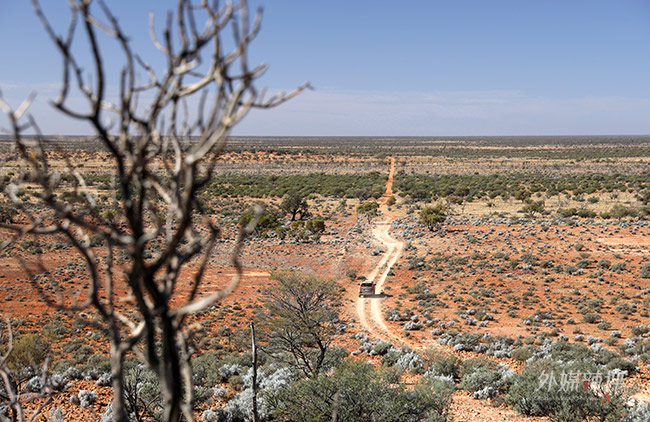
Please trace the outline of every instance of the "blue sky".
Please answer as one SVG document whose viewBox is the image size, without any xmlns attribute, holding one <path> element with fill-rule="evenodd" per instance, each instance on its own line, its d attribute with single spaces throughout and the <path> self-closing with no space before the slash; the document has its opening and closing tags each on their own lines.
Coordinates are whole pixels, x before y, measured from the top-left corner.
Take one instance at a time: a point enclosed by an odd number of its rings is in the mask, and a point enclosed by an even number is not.
<svg viewBox="0 0 650 422">
<path fill-rule="evenodd" d="M 238 135 L 415 135 L 426 136 L 463 135 L 650 134 L 650 1 L 549 0 L 541 1 L 516 0 L 396 1 L 332 0 L 328 1 L 271 0 L 251 3 L 264 5 L 263 29 L 252 51 L 252 59 L 271 65 L 261 84 L 272 90 L 288 90 L 308 80 L 317 88 L 276 109 L 252 112 L 236 131 Z M 14 106 L 33 89 L 40 93 L 32 111 L 44 132 L 75 134 L 87 133 L 88 127 L 62 118 L 46 104 L 55 95 L 60 73 L 60 60 L 30 9 L 28 1 L 0 0 L 0 35 L 4 41 L 0 54 L 0 87 Z M 161 12 L 171 6 L 170 2 L 148 0 L 108 1 L 137 49 L 154 64 L 158 57 L 150 45 L 147 25 L 149 9 Z M 64 1 L 47 0 L 47 10 L 61 30 L 65 29 Z M 107 52 L 111 64 L 120 58 Z M 0 117 L 0 126 L 6 126 L 6 120 Z"/>
</svg>

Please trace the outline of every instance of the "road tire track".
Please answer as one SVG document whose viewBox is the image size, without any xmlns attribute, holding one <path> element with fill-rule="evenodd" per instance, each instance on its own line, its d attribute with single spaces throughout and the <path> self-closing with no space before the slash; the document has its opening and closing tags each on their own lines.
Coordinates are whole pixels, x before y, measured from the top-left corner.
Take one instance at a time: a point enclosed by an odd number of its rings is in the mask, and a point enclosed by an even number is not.
<svg viewBox="0 0 650 422">
<path fill-rule="evenodd" d="M 406 345 L 410 347 L 415 347 L 407 339 L 390 331 L 386 324 L 382 312 L 382 301 L 384 284 L 391 269 L 401 255 L 404 247 L 404 243 L 396 240 L 389 235 L 390 228 L 396 216 L 388 210 L 387 201 L 392 195 L 393 178 L 395 167 L 395 159 L 391 157 L 390 171 L 386 185 L 386 190 L 380 201 L 379 209 L 385 218 L 375 224 L 372 231 L 373 235 L 385 249 L 382 259 L 367 277 L 367 281 L 374 281 L 376 288 L 374 297 L 357 297 L 357 312 L 360 323 L 368 332 L 371 336 L 390 341 L 399 345 Z"/>
</svg>

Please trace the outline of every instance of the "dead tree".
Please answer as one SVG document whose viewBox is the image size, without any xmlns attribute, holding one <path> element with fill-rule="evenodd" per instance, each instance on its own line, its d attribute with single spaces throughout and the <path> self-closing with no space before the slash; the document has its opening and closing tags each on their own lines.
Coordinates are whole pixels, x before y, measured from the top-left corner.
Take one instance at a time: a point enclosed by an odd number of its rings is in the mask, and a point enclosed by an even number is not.
<svg viewBox="0 0 650 422">
<path fill-rule="evenodd" d="M 177 422 L 181 415 L 192 421 L 192 376 L 189 362 L 187 317 L 231 293 L 240 280 L 241 268 L 237 257 L 245 235 L 253 229 L 255 221 L 240 232 L 231 255 L 236 274 L 224 290 L 198 299 L 201 281 L 220 232 L 196 194 L 212 177 L 217 157 L 222 153 L 231 129 L 254 107 L 273 108 L 307 88 L 306 84 L 293 91 L 268 97 L 254 85 L 266 69 L 264 64 L 250 67 L 246 52 L 260 29 L 261 10 L 251 21 L 245 1 L 219 6 L 218 2 L 179 0 L 175 11 L 168 14 L 161 38 L 156 35 L 153 14 L 150 20 L 150 32 L 154 45 L 165 58 L 164 70 L 153 69 L 131 46 L 117 19 L 102 0 L 70 0 L 69 28 L 60 36 L 36 0 L 32 0 L 34 10 L 63 59 L 62 85 L 53 106 L 68 117 L 89 123 L 115 168 L 119 210 L 108 216 L 73 163 L 69 163 L 66 176 L 51 167 L 45 143 L 33 118 L 27 113 L 33 94 L 14 111 L 0 96 L 0 106 L 9 118 L 17 157 L 28 169 L 8 186 L 7 194 L 29 222 L 13 227 L 16 239 L 23 235 L 62 234 L 84 260 L 89 277 L 86 302 L 72 305 L 42 293 L 52 304 L 73 311 L 93 306 L 109 339 L 114 393 L 113 409 L 116 422 L 126 420 L 123 396 L 123 363 L 126 352 L 134 352 L 158 375 L 163 393 L 164 420 Z M 106 34 L 124 53 L 117 92 L 109 92 L 102 42 Z M 172 306 L 172 300 L 178 296 L 179 272 L 191 261 L 196 262 L 191 291 L 180 305 Z M 47 213 L 34 213 L 24 199 L 26 182 L 38 187 L 32 191 Z M 127 314 L 117 298 L 116 283 L 125 282 L 134 304 Z M 84 37 L 92 52 L 88 64 L 73 47 L 75 37 Z M 73 186 L 72 200 L 63 200 L 57 194 L 66 183 Z M 86 103 L 81 106 L 71 100 L 72 95 L 80 94 Z M 146 249 L 155 243 L 161 248 L 150 257 Z M 127 257 L 125 264 L 116 265 L 116 253 Z M 101 239 L 99 247 L 90 238 Z"/>
</svg>

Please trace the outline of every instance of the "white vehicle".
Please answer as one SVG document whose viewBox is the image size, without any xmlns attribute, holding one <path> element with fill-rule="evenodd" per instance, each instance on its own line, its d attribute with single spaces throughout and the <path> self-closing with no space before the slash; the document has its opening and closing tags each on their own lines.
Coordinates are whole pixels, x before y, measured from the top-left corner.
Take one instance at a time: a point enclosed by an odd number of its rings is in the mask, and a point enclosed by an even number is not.
<svg viewBox="0 0 650 422">
<path fill-rule="evenodd" d="M 375 294 L 375 285 L 373 282 L 369 281 L 364 281 L 359 284 L 359 297 L 374 296 Z"/>
</svg>

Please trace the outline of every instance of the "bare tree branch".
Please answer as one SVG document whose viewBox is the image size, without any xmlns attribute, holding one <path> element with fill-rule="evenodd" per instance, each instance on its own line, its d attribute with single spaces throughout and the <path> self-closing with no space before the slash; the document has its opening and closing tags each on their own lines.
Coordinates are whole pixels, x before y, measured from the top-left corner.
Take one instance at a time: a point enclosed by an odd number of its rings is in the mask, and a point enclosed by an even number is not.
<svg viewBox="0 0 650 422">
<path fill-rule="evenodd" d="M 255 85 L 266 69 L 266 64 L 249 65 L 248 50 L 261 29 L 261 9 L 251 21 L 245 0 L 219 7 L 218 2 L 179 0 L 174 13 L 168 13 L 162 35 L 158 37 L 153 13 L 149 18 L 149 30 L 153 44 L 165 58 L 163 69 L 155 69 L 135 52 L 117 20 L 103 0 L 70 0 L 70 19 L 64 33 L 60 36 L 41 8 L 38 0 L 32 0 L 34 11 L 63 59 L 61 87 L 53 106 L 71 118 L 89 123 L 110 157 L 110 164 L 115 170 L 115 188 L 120 199 L 113 210 L 97 199 L 82 172 L 68 159 L 62 174 L 51 167 L 37 123 L 27 113 L 33 98 L 32 94 L 15 110 L 0 97 L 0 109 L 9 117 L 17 158 L 30 169 L 15 179 L 6 192 L 28 221 L 12 228 L 14 235 L 4 247 L 26 235 L 63 235 L 83 259 L 89 276 L 86 299 L 77 304 L 47 295 L 41 288 L 40 293 L 51 305 L 70 310 L 92 305 L 103 321 L 110 342 L 114 395 L 114 420 L 126 421 L 122 367 L 126 353 L 136 352 L 157 374 L 162 386 L 165 420 L 176 422 L 181 414 L 191 420 L 191 374 L 188 349 L 191 333 L 185 318 L 233 292 L 243 276 L 239 257 L 246 236 L 253 231 L 261 212 L 260 208 L 250 225 L 241 229 L 232 247 L 232 265 L 236 271 L 227 287 L 206 297 L 196 298 L 221 232 L 196 196 L 211 178 L 218 158 L 224 149 L 231 130 L 254 108 L 271 108 L 283 103 L 311 86 L 307 83 L 292 91 L 266 97 Z M 109 88 L 99 35 L 107 35 L 120 48 L 123 58 L 117 91 Z M 192 261 L 199 264 L 191 278 L 192 286 L 181 307 L 171 306 L 178 293 L 181 269 Z M 74 38 L 82 36 L 90 47 L 90 62 L 75 51 Z M 19 198 L 27 194 L 48 210 L 44 218 L 31 210 L 31 204 Z M 128 289 L 130 302 L 118 301 L 119 285 Z M 86 103 L 81 107 L 72 102 L 73 91 L 81 93 Z M 141 354 L 134 348 L 137 342 L 145 343 Z M 149 257 L 150 246 L 159 245 L 159 250 Z M 60 193 L 65 190 L 72 200 L 62 200 Z M 38 187 L 27 192 L 26 184 L 34 184 Z M 24 134 L 30 131 L 36 134 L 28 139 Z M 118 263 L 116 256 L 127 257 Z M 146 75 L 141 81 L 139 71 Z"/>
</svg>

